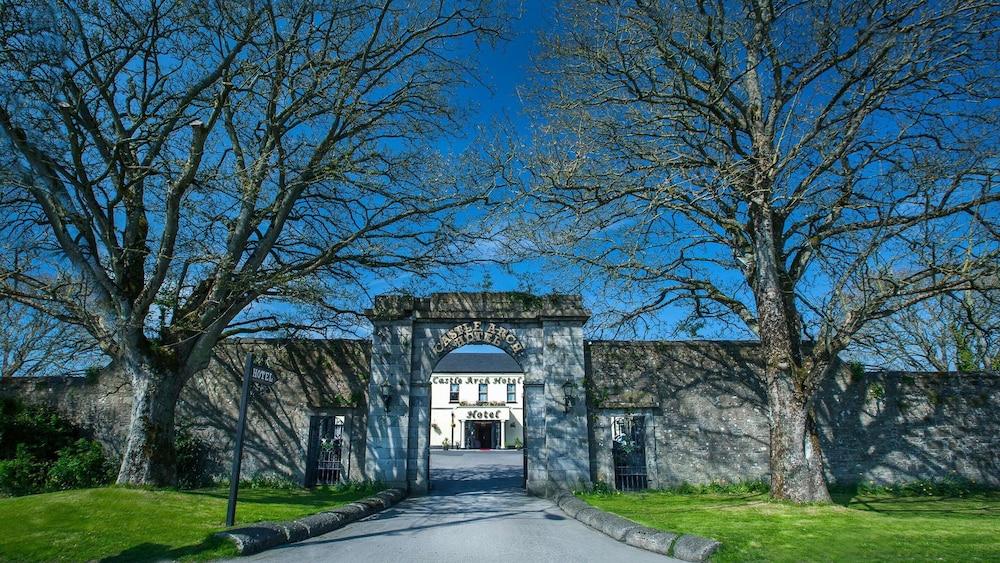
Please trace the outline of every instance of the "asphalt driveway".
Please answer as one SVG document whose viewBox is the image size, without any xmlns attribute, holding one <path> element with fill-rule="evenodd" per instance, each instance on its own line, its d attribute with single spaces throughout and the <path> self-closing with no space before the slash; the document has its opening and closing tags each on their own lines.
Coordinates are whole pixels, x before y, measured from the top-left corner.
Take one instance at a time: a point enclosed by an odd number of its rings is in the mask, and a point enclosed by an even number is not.
<svg viewBox="0 0 1000 563">
<path fill-rule="evenodd" d="M 550 501 L 526 495 L 522 488 L 522 460 L 520 451 L 452 451 L 432 451 L 431 464 L 432 491 L 429 495 L 407 499 L 386 511 L 327 534 L 245 558 L 240 561 L 347 561 L 351 562 L 454 561 L 532 561 L 616 561 L 665 563 L 672 560 L 618 542 L 568 517 Z"/>
</svg>

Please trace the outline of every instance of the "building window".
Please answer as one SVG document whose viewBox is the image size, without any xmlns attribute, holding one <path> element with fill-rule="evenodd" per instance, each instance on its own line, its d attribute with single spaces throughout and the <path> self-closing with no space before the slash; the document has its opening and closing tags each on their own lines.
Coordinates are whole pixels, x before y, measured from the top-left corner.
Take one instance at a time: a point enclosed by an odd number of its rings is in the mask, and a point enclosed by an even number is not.
<svg viewBox="0 0 1000 563">
<path fill-rule="evenodd" d="M 488 385 L 482 382 L 479 386 L 479 402 L 484 403 L 488 401 Z"/>
<path fill-rule="evenodd" d="M 516 388 L 515 384 L 507 384 L 507 402 L 512 403 L 516 402 Z"/>
<path fill-rule="evenodd" d="M 450 388 L 449 401 L 453 403 L 459 402 L 459 384 L 455 383 L 450 384 Z"/>
</svg>

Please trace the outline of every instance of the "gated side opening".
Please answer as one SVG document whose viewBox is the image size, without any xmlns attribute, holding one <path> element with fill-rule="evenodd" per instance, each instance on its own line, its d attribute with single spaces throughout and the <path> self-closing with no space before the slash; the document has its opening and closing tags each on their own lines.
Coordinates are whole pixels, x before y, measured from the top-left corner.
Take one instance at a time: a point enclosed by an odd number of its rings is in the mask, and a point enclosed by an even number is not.
<svg viewBox="0 0 1000 563">
<path fill-rule="evenodd" d="M 645 417 L 640 415 L 618 417 L 614 419 L 612 428 L 613 434 L 612 450 L 615 476 L 615 486 L 617 490 L 627 491 L 640 490 L 648 488 L 648 481 L 646 465 L 645 432 Z"/>
</svg>

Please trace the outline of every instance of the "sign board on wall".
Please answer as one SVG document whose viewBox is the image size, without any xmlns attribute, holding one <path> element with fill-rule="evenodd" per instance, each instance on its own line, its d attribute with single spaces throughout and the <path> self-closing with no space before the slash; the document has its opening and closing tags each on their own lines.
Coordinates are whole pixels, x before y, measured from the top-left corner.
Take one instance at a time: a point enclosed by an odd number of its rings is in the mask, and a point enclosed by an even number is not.
<svg viewBox="0 0 1000 563">
<path fill-rule="evenodd" d="M 478 409 L 463 412 L 465 416 L 460 418 L 471 420 L 475 419 L 482 420 L 501 420 L 508 417 L 506 415 L 510 413 L 506 409 L 494 410 L 482 410 Z"/>
</svg>

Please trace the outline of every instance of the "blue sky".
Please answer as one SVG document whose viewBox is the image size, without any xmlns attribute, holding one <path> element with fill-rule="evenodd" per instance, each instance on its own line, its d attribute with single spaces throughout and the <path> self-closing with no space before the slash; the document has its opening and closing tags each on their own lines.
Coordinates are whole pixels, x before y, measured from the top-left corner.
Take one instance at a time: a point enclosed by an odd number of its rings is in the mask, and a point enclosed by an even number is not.
<svg viewBox="0 0 1000 563">
<path fill-rule="evenodd" d="M 500 126 L 513 130 L 521 142 L 530 145 L 532 130 L 526 111 L 528 83 L 537 79 L 533 74 L 534 60 L 540 50 L 539 35 L 555 26 L 556 6 L 548 2 L 526 2 L 521 4 L 517 19 L 510 20 L 509 37 L 494 44 L 473 45 L 471 41 L 466 45 L 467 52 L 459 54 L 475 59 L 476 74 L 482 83 L 472 84 L 458 92 L 456 101 L 472 110 L 464 130 L 455 137 L 442 141 L 442 149 L 453 154 L 469 148 L 477 138 L 489 138 L 493 127 Z M 586 288 L 574 290 L 576 280 L 564 275 L 548 273 L 543 259 L 515 263 L 508 268 L 487 264 L 466 267 L 456 275 L 445 276 L 443 281 L 438 279 L 426 280 L 407 275 L 399 278 L 376 280 L 367 288 L 371 296 L 402 291 L 422 295 L 437 291 L 527 291 L 539 294 L 558 292 L 578 291 L 583 294 L 585 304 L 593 310 L 599 308 L 599 300 Z M 660 320 L 677 321 L 684 311 L 670 310 L 659 314 Z M 666 337 L 671 335 L 649 333 L 645 338 Z M 471 347 L 468 351 L 496 351 L 488 348 Z M 587 327 L 595 332 L 597 323 L 591 322 Z"/>
<path fill-rule="evenodd" d="M 525 140 L 530 136 L 530 124 L 524 112 L 523 89 L 531 77 L 533 58 L 538 52 L 538 33 L 553 16 L 555 6 L 546 2 L 530 2 L 522 7 L 519 17 L 510 22 L 510 36 L 492 45 L 482 44 L 478 48 L 470 43 L 466 55 L 475 59 L 477 71 L 481 84 L 471 84 L 458 93 L 460 104 L 467 104 L 472 113 L 465 129 L 457 137 L 444 140 L 441 145 L 452 152 L 466 149 L 481 134 L 500 124 L 512 128 Z M 535 261 L 513 266 L 513 274 L 500 267 L 487 264 L 470 267 L 451 286 L 429 285 L 428 291 L 455 290 L 477 291 L 487 289 L 506 291 L 533 289 L 537 292 L 545 292 L 553 290 L 539 278 L 542 263 Z M 379 289 L 393 287 L 393 282 L 376 282 L 374 294 L 380 293 Z M 420 281 L 411 279 L 403 282 L 415 284 L 419 293 Z"/>
<path fill-rule="evenodd" d="M 525 139 L 530 136 L 530 125 L 525 114 L 524 89 L 531 76 L 533 61 L 539 50 L 538 34 L 553 17 L 554 5 L 548 2 L 529 2 L 522 5 L 520 17 L 511 22 L 511 34 L 507 40 L 497 42 L 494 46 L 484 45 L 478 53 L 478 74 L 484 84 L 465 89 L 461 94 L 468 97 L 469 105 L 477 110 L 465 133 L 466 139 L 473 139 L 480 133 L 479 128 L 489 128 L 501 124 L 512 127 L 517 134 Z M 552 290 L 539 279 L 541 263 L 534 262 L 515 265 L 512 274 L 499 267 L 487 265 L 471 268 L 468 277 L 462 280 L 463 286 L 451 289 L 481 290 L 489 287 L 497 291 L 524 290 L 532 286 L 542 291 Z"/>
<path fill-rule="evenodd" d="M 510 21 L 510 36 L 494 45 L 482 44 L 477 48 L 469 42 L 458 54 L 473 58 L 481 84 L 471 84 L 457 93 L 457 103 L 468 105 L 472 111 L 464 126 L 455 137 L 441 141 L 441 149 L 453 153 L 469 148 L 475 150 L 474 139 L 488 136 L 493 127 L 498 125 L 512 128 L 523 143 L 530 143 L 531 126 L 525 112 L 527 84 L 532 81 L 534 60 L 539 51 L 538 34 L 554 27 L 555 5 L 547 2 L 522 3 L 520 17 Z M 435 291 L 528 290 L 538 293 L 567 290 L 574 280 L 549 275 L 540 259 L 517 264 L 508 269 L 486 264 L 468 267 L 453 275 L 443 276 L 439 279 L 425 280 L 410 276 L 372 281 L 367 288 L 371 296 L 396 291 L 408 291 L 422 296 Z M 670 333 L 669 326 L 683 317 L 687 311 L 683 309 L 668 309 L 658 314 L 657 328 L 638 334 L 639 338 L 666 338 L 690 336 Z M 709 323 L 697 336 L 712 338 L 746 338 L 748 334 L 731 326 Z M 626 301 L 631 297 L 623 292 L 600 301 L 585 287 L 582 291 L 586 304 L 592 309 L 613 306 L 611 299 Z M 740 286 L 743 281 L 731 271 L 719 269 L 715 281 Z M 821 295 L 826 288 L 820 279 L 811 281 L 813 292 Z M 593 333 L 599 329 L 593 321 L 587 326 Z M 627 307 L 631 303 L 623 302 L 616 305 Z M 606 338 L 615 334 L 600 334 Z"/>
</svg>

